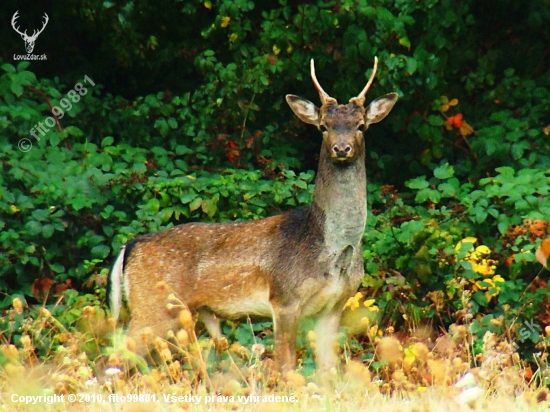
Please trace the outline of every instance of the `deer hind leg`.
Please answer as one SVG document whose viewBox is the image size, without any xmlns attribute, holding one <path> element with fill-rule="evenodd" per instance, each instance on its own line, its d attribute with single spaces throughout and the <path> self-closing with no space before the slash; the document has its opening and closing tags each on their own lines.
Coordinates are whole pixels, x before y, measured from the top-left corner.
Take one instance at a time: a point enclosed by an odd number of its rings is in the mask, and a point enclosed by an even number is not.
<svg viewBox="0 0 550 412">
<path fill-rule="evenodd" d="M 136 347 L 135 353 L 143 356 L 155 348 L 154 344 L 154 340 L 157 336 L 166 340 L 167 331 L 171 330 L 175 331 L 179 327 L 178 320 L 165 311 L 159 310 L 154 311 L 148 311 L 143 317 L 141 311 L 133 311 L 131 320 L 128 327 L 127 336 L 135 341 Z"/>
<path fill-rule="evenodd" d="M 206 308 L 203 308 L 198 311 L 199 315 L 198 320 L 202 322 L 205 326 L 208 332 L 214 343 L 217 352 L 221 352 L 222 350 L 227 348 L 227 340 L 223 336 L 221 331 L 220 322 L 217 316 L 210 310 Z"/>
<path fill-rule="evenodd" d="M 292 307 L 273 307 L 274 317 L 274 325 L 276 362 L 279 369 L 283 374 L 292 371 L 296 368 L 296 346 L 297 332 L 299 321 L 299 313 L 298 308 Z"/>
</svg>

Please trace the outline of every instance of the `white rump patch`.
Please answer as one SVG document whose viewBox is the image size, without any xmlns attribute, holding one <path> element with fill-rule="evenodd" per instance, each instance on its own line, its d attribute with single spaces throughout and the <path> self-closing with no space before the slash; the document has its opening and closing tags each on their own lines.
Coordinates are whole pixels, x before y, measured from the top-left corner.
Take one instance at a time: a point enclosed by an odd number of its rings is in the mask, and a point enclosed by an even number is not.
<svg viewBox="0 0 550 412">
<path fill-rule="evenodd" d="M 109 301 L 112 317 L 116 320 L 119 316 L 122 303 L 122 296 L 123 292 L 122 287 L 124 286 L 124 291 L 127 298 L 129 291 L 128 279 L 124 275 L 124 270 L 123 265 L 125 253 L 126 245 L 124 245 L 121 250 L 113 266 L 110 277 L 111 288 L 110 292 Z"/>
</svg>

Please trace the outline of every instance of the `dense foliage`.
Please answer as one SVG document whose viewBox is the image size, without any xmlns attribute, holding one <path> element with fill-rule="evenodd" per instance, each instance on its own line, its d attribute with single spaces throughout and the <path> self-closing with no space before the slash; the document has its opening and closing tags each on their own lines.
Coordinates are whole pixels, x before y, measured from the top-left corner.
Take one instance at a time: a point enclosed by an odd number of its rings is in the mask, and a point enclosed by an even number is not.
<svg viewBox="0 0 550 412">
<path fill-rule="evenodd" d="M 74 309 L 61 316 L 73 328 L 85 302 L 103 306 L 105 275 L 121 244 L 137 235 L 184 222 L 261 218 L 310 201 L 320 133 L 298 122 L 284 102 L 285 93 L 294 93 L 318 102 L 308 71 L 309 60 L 314 57 L 321 85 L 341 102 L 359 93 L 369 76 L 374 55 L 379 57 L 379 71 L 370 98 L 395 90 L 401 98 L 388 119 L 368 131 L 369 215 L 364 240 L 365 270 L 364 291 L 381 310 L 380 328 L 429 325 L 446 328 L 452 323 L 469 324 L 479 346 L 484 333 L 489 330 L 509 339 L 519 338 L 522 322 L 532 320 L 541 327 L 549 323 L 547 275 L 536 262 L 534 251 L 549 233 L 550 135 L 549 0 L 531 0 L 528 7 L 513 1 L 489 2 L 437 0 L 321 1 L 311 4 L 286 0 L 263 2 L 232 0 L 171 2 L 160 8 L 149 0 L 124 3 L 90 0 L 80 3 L 61 1 L 49 8 L 50 24 L 37 41 L 35 53 L 47 53 L 48 61 L 15 62 L 10 55 L 23 52 L 22 39 L 9 27 L 4 29 L 0 81 L 0 211 L 0 287 L 6 294 L 0 305 L 7 308 L 15 295 L 29 302 L 53 303 L 64 292 Z M 541 328 L 523 338 L 522 350 L 529 351 L 543 338 Z M 17 339 L 21 322 L 5 322 L 6 337 Z M 42 15 L 39 3 L 20 15 Z"/>
</svg>

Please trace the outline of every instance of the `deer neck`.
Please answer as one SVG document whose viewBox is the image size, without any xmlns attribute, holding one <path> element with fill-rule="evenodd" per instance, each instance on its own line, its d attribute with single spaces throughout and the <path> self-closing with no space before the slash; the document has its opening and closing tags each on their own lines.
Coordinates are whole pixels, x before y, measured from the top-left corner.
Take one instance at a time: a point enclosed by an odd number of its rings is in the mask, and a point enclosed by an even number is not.
<svg viewBox="0 0 550 412">
<path fill-rule="evenodd" d="M 313 200 L 313 208 L 319 211 L 323 221 L 319 223 L 323 229 L 325 246 L 335 253 L 349 245 L 355 247 L 360 244 L 366 222 L 366 187 L 365 150 L 363 145 L 358 152 L 358 158 L 351 164 L 337 164 L 331 160 L 326 150 L 322 150 L 320 158 Z"/>
</svg>

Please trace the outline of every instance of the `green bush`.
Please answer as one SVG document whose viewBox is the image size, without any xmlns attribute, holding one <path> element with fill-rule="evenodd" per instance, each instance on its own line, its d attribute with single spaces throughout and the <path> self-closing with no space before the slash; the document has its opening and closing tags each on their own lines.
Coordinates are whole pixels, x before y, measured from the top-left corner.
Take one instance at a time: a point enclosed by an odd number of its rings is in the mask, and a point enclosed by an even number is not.
<svg viewBox="0 0 550 412">
<path fill-rule="evenodd" d="M 296 120 L 283 100 L 288 92 L 319 101 L 307 71 L 310 59 L 315 59 L 318 77 L 326 90 L 343 103 L 360 91 L 369 76 L 374 56 L 379 57 L 379 71 L 369 98 L 395 90 L 401 97 L 388 119 L 367 132 L 370 213 L 364 243 L 366 275 L 363 283 L 384 311 L 384 321 L 402 322 L 402 315 L 415 322 L 436 322 L 442 326 L 467 320 L 481 332 L 495 327 L 500 316 L 542 320 L 548 290 L 544 284 L 532 285 L 539 270 L 532 253 L 548 231 L 548 202 L 550 74 L 546 65 L 549 9 L 547 0 L 533 0 L 527 8 L 508 0 L 501 3 L 403 0 L 389 1 L 341 0 L 302 4 L 286 0 L 271 3 L 240 0 L 168 2 L 161 10 L 150 0 L 122 3 L 93 0 L 77 5 L 62 0 L 51 7 L 49 31 L 63 22 L 64 43 L 42 34 L 37 46 L 51 55 L 47 62 L 0 62 L 0 156 L 3 172 L 0 176 L 0 288 L 6 293 L 0 307 L 8 308 L 14 295 L 51 303 L 55 285 L 74 288 L 83 294 L 102 290 L 110 263 L 123 243 L 139 234 L 190 221 L 216 221 L 260 218 L 310 202 L 320 133 Z M 29 133 L 49 116 L 56 122 L 37 141 Z M 8 27 L 5 48 L 20 50 L 21 38 Z M 70 99 L 70 109 L 54 120 L 51 109 Z"/>
</svg>

